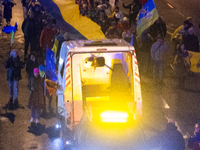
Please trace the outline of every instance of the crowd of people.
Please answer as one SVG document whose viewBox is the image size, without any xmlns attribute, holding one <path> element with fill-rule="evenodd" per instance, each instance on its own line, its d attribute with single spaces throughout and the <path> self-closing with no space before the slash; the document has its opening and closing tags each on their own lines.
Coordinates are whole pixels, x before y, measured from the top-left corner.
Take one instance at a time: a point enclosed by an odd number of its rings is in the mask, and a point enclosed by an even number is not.
<svg viewBox="0 0 200 150">
<path fill-rule="evenodd" d="M 7 78 L 9 86 L 9 91 L 10 97 L 7 106 L 10 109 L 17 109 L 18 105 L 18 88 L 19 80 L 21 80 L 21 69 L 25 68 L 28 75 L 28 90 L 30 90 L 28 107 L 31 109 L 31 118 L 30 122 L 34 122 L 38 123 L 40 117 L 41 111 L 46 109 L 44 96 L 44 78 L 39 75 L 39 66 L 45 66 L 46 50 L 53 48 L 55 37 L 59 41 L 58 50 L 58 54 L 62 42 L 70 39 L 69 35 L 63 30 L 56 25 L 56 19 L 49 15 L 41 4 L 36 0 L 22 0 L 23 12 L 24 20 L 22 26 L 22 30 L 24 34 L 24 61 L 20 60 L 17 50 L 12 50 L 5 66 L 7 70 Z M 130 4 L 123 4 L 124 9 L 129 9 L 129 16 L 125 16 L 120 10 L 116 1 L 114 8 L 110 5 L 108 0 L 76 0 L 76 2 L 79 6 L 80 14 L 89 18 L 100 26 L 102 31 L 107 39 L 121 38 L 130 43 L 132 39 L 138 56 L 141 74 L 148 74 L 150 61 L 153 61 L 153 69 L 152 73 L 157 83 L 161 84 L 163 83 L 164 61 L 164 53 L 169 49 L 165 40 L 167 32 L 167 27 L 162 17 L 159 17 L 149 28 L 144 31 L 140 37 L 137 36 L 136 27 L 136 22 L 138 14 L 144 3 L 138 0 L 132 0 Z M 184 22 L 177 32 L 179 40 L 180 39 L 178 47 L 176 47 L 175 52 L 177 56 L 175 64 L 180 87 L 184 87 L 184 82 L 189 73 L 190 64 L 188 51 L 199 52 L 199 42 L 198 38 L 195 34 L 194 27 L 191 20 L 191 16 L 184 21 Z M 12 7 L 16 4 L 9 0 L 4 0 L 3 4 L 4 6 L 4 17 L 9 27 L 10 21 L 12 17 Z M 167 125 L 166 132 L 174 131 L 180 139 L 180 149 L 183 149 L 182 146 L 184 142 L 174 123 L 171 122 Z M 47 90 L 46 95 L 49 100 L 49 111 L 52 111 L 51 103 L 52 101 L 52 97 Z M 197 136 L 194 137 L 189 140 L 189 144 L 188 147 L 195 147 L 191 141 L 199 140 Z M 168 146 L 167 141 L 164 147 Z M 166 135 L 165 131 L 162 135 Z M 58 61 L 58 56 L 56 56 L 56 57 Z"/>
<path fill-rule="evenodd" d="M 41 111 L 46 112 L 46 104 L 45 95 L 48 99 L 48 108 L 49 112 L 53 112 L 53 109 L 51 105 L 52 101 L 52 95 L 50 95 L 44 83 L 45 77 L 40 75 L 39 67 L 45 67 L 46 54 L 46 50 L 53 48 L 54 41 L 57 36 L 58 41 L 62 41 L 62 42 L 68 38 L 68 35 L 64 34 L 66 32 L 59 32 L 59 29 L 56 24 L 56 19 L 51 16 L 52 15 L 47 14 L 44 8 L 39 1 L 35 0 L 22 0 L 23 11 L 24 15 L 24 20 L 22 24 L 22 30 L 24 34 L 24 60 L 20 60 L 20 58 L 17 50 L 15 49 L 10 52 L 10 55 L 6 62 L 5 66 L 7 70 L 7 79 L 9 86 L 9 93 L 10 97 L 6 107 L 11 110 L 19 108 L 18 99 L 19 82 L 22 78 L 21 73 L 21 69 L 25 68 L 28 76 L 28 80 L 27 87 L 29 91 L 29 99 L 28 106 L 31 111 L 31 118 L 30 122 L 33 123 L 33 122 L 38 123 L 40 117 Z M 6 19 L 8 26 L 11 20 Z M 4 6 L 4 12 L 8 9 Z M 59 38 L 62 35 L 63 39 Z M 7 1 L 12 3 L 12 1 Z M 58 44 L 61 45 L 61 43 Z"/>
</svg>

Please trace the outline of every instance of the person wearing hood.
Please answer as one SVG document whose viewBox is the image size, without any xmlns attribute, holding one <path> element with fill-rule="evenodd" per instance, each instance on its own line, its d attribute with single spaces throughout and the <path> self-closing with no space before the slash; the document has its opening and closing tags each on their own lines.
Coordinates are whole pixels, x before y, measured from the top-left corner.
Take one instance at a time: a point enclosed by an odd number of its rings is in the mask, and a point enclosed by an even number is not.
<svg viewBox="0 0 200 150">
<path fill-rule="evenodd" d="M 19 52 L 15 49 L 10 52 L 10 56 L 7 60 L 5 66 L 5 67 L 7 70 L 7 79 L 9 86 L 9 93 L 10 97 L 9 101 L 6 106 L 7 108 L 12 109 L 13 107 L 13 99 L 14 101 L 14 109 L 17 109 L 18 105 L 18 90 L 19 80 L 21 80 L 22 79 L 21 74 L 21 68 L 22 70 L 25 66 L 25 63 L 21 61 L 20 60 L 18 53 Z"/>
<path fill-rule="evenodd" d="M 199 42 L 198 38 L 195 34 L 194 28 L 192 27 L 188 29 L 188 34 L 187 35 L 183 37 L 183 42 L 185 46 L 185 48 L 189 51 L 195 52 L 199 52 Z"/>
<path fill-rule="evenodd" d="M 195 123 L 194 131 L 194 135 L 192 136 L 188 139 L 188 143 L 187 146 L 191 149 L 196 150 L 200 150 L 200 144 L 199 146 L 200 142 L 200 122 L 196 124 Z"/>
<path fill-rule="evenodd" d="M 174 120 L 170 119 L 166 126 L 165 130 L 159 133 L 153 137 L 148 141 L 148 147 L 151 149 L 155 148 L 159 148 L 163 150 L 185 150 L 185 142 L 182 134 L 178 131 Z"/>
</svg>

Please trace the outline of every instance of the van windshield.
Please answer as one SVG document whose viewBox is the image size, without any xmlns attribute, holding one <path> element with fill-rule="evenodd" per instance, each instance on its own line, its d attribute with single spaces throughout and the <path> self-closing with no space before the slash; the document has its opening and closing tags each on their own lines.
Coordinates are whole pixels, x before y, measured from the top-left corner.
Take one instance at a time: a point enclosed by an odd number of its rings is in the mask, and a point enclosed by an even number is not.
<svg viewBox="0 0 200 150">
<path fill-rule="evenodd" d="M 116 52 L 114 53 L 94 53 L 74 54 L 72 60 L 73 88 L 73 95 L 82 95 L 81 97 L 83 102 L 86 103 L 86 101 L 123 101 L 125 102 L 134 100 L 132 92 L 133 88 L 132 71 L 132 65 L 131 54 L 127 52 Z"/>
</svg>

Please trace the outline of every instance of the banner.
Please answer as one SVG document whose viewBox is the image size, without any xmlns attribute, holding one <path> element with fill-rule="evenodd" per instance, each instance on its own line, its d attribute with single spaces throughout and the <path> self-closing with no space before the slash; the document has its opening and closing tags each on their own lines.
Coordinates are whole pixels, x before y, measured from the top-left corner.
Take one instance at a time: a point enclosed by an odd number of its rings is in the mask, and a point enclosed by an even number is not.
<svg viewBox="0 0 200 150">
<path fill-rule="evenodd" d="M 55 67 L 54 56 L 54 52 L 52 50 L 48 49 L 46 52 L 46 67 L 45 65 L 46 69 L 45 67 L 46 71 L 45 70 L 46 74 L 46 78 L 55 82 L 56 80 L 57 82 L 57 75 Z"/>
<path fill-rule="evenodd" d="M 159 16 L 153 0 L 148 0 L 147 2 L 140 11 L 139 14 L 139 16 L 137 22 L 137 34 L 139 37 L 142 33 L 142 32 L 148 28 L 157 20 Z"/>
</svg>

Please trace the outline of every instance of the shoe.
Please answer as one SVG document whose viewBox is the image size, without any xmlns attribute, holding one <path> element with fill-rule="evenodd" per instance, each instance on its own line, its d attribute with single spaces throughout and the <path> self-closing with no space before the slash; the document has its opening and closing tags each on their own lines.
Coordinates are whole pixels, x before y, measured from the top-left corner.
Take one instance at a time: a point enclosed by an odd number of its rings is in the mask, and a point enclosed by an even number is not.
<svg viewBox="0 0 200 150">
<path fill-rule="evenodd" d="M 33 119 L 32 116 L 30 121 L 31 123 L 34 122 L 34 117 Z"/>
<path fill-rule="evenodd" d="M 50 106 L 49 105 L 48 109 L 51 114 L 53 112 L 53 108 Z"/>
<path fill-rule="evenodd" d="M 11 109 L 13 108 L 13 98 L 10 98 L 9 102 L 6 104 L 6 108 Z"/>
<path fill-rule="evenodd" d="M 36 119 L 36 124 L 38 124 L 39 123 L 39 119 Z"/>
<path fill-rule="evenodd" d="M 18 100 L 16 100 L 18 99 L 14 100 L 14 109 L 17 109 L 19 105 L 18 104 Z"/>
</svg>

